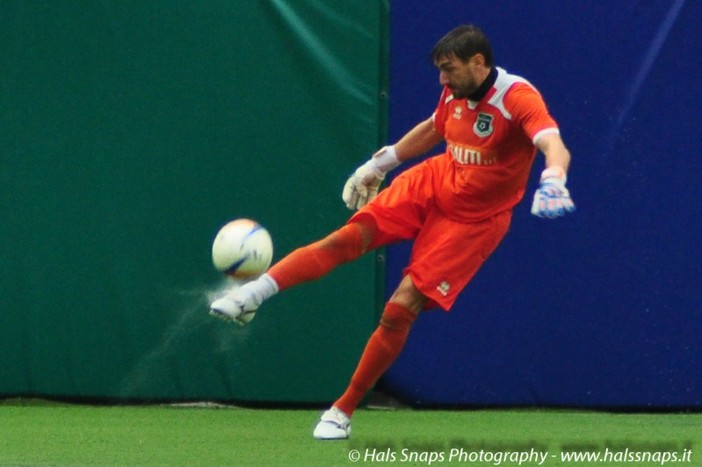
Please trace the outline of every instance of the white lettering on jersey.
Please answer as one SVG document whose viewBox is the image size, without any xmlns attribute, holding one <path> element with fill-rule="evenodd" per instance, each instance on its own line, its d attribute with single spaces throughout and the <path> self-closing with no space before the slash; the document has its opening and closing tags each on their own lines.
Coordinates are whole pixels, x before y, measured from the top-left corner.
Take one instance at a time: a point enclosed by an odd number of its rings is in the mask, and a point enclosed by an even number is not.
<svg viewBox="0 0 702 467">
<path fill-rule="evenodd" d="M 480 151 L 470 148 L 460 146 L 453 144 L 449 144 L 448 149 L 456 162 L 463 165 L 467 165 L 486 166 L 496 164 L 496 158 L 484 159 Z"/>
</svg>

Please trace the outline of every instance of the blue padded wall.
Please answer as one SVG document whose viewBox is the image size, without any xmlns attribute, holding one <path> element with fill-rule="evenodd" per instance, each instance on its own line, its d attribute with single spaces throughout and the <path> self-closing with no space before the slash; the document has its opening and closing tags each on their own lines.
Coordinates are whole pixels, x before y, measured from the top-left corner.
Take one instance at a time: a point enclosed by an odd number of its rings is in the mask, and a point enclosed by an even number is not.
<svg viewBox="0 0 702 467">
<path fill-rule="evenodd" d="M 438 75 L 427 56 L 434 42 L 459 23 L 476 23 L 490 36 L 498 65 L 528 78 L 543 94 L 574 157 L 568 184 L 578 209 L 574 215 L 550 222 L 529 215 L 529 204 L 544 159 L 537 159 L 526 201 L 516 208 L 511 232 L 463 294 L 451 313 L 427 312 L 418 321 L 402 355 L 381 381 L 380 387 L 413 404 L 423 406 L 452 405 L 575 406 L 597 408 L 698 408 L 702 406 L 702 253 L 702 189 L 697 176 L 702 169 L 702 125 L 698 111 L 702 96 L 702 33 L 699 28 L 702 3 L 667 0 L 604 2 L 591 1 L 483 2 L 406 0 L 392 3 L 390 134 L 391 142 L 432 112 L 439 94 Z M 409 244 L 389 248 L 387 294 L 396 286 L 408 256 Z"/>
</svg>

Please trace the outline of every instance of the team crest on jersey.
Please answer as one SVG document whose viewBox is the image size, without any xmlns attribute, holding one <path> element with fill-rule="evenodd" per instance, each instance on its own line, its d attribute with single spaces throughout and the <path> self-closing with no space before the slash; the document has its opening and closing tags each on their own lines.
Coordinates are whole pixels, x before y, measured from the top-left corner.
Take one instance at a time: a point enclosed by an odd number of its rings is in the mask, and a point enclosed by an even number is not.
<svg viewBox="0 0 702 467">
<path fill-rule="evenodd" d="M 477 117 L 476 121 L 473 127 L 475 134 L 480 137 L 485 137 L 490 136 L 493 132 L 493 122 L 494 118 L 491 114 L 480 112 Z"/>
</svg>

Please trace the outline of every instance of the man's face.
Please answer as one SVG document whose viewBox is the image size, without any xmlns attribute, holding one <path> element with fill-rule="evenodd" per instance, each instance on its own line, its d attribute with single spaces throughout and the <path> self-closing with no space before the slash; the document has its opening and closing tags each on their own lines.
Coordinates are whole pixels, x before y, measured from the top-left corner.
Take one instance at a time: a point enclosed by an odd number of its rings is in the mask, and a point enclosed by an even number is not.
<svg viewBox="0 0 702 467">
<path fill-rule="evenodd" d="M 477 90 L 482 82 L 477 68 L 483 65 L 482 55 L 477 54 L 466 61 L 464 61 L 454 55 L 443 57 L 438 59 L 435 64 L 439 70 L 439 81 L 442 86 L 448 86 L 456 99 L 462 99 L 467 97 Z"/>
</svg>

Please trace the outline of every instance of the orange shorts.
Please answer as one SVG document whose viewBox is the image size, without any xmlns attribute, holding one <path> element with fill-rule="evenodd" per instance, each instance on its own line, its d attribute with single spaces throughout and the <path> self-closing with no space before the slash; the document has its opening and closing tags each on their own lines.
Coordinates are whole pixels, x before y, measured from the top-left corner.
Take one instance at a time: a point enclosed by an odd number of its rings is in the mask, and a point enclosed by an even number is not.
<svg viewBox="0 0 702 467">
<path fill-rule="evenodd" d="M 473 222 L 459 222 L 448 218 L 436 207 L 433 197 L 432 173 L 425 162 L 402 173 L 370 203 L 362 208 L 350 218 L 349 222 L 372 222 L 377 230 L 370 245 L 371 249 L 401 241 L 414 239 L 408 266 L 404 269 L 404 274 L 409 274 L 414 284 L 428 299 L 425 308 L 440 307 L 446 311 L 450 310 L 458 295 L 473 277 L 488 257 L 496 248 L 508 230 L 511 219 L 511 210 L 506 210 L 484 220 Z"/>
</svg>

